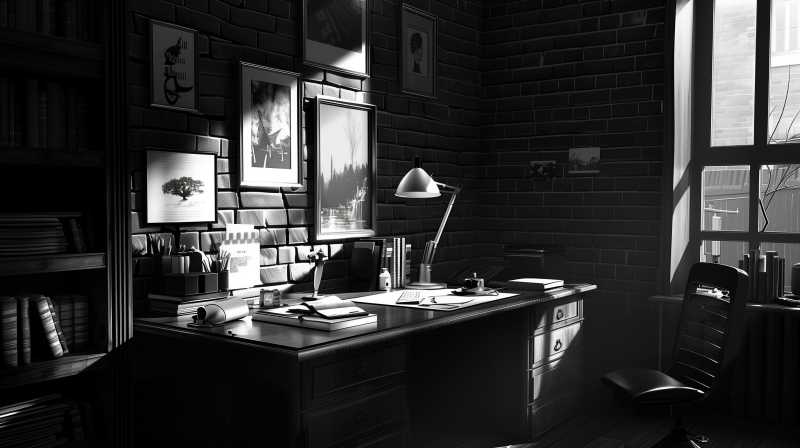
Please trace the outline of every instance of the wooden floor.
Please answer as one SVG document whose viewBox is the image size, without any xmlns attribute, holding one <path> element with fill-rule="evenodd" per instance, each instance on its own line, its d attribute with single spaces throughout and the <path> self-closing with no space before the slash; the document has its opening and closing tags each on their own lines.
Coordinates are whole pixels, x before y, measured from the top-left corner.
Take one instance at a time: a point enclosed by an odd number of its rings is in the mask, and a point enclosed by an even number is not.
<svg viewBox="0 0 800 448">
<path fill-rule="evenodd" d="M 584 411 L 571 418 L 531 443 L 520 444 L 486 435 L 464 434 L 449 434 L 427 443 L 417 448 L 488 448 L 493 447 L 516 448 L 652 448 L 666 436 L 675 423 L 675 419 L 643 418 L 634 418 L 611 402 Z M 700 416 L 685 417 L 682 422 L 692 433 L 704 435 L 710 439 L 708 443 L 700 445 L 705 448 L 800 448 L 800 427 L 719 413 L 711 413 Z"/>
</svg>

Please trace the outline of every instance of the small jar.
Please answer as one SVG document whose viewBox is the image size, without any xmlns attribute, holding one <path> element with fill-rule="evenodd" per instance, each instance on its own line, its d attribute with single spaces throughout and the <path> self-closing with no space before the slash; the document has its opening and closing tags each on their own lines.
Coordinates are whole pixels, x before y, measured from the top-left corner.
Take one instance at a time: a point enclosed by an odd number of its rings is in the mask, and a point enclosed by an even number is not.
<svg viewBox="0 0 800 448">
<path fill-rule="evenodd" d="M 272 306 L 275 307 L 280 307 L 281 305 L 281 292 L 279 289 L 276 289 L 272 290 Z"/>
<path fill-rule="evenodd" d="M 265 289 L 261 289 L 259 297 L 259 305 L 262 307 L 274 307 L 274 296 L 273 291 Z"/>
<path fill-rule="evenodd" d="M 386 268 L 382 268 L 382 271 L 379 276 L 378 283 L 378 289 L 384 291 L 391 291 L 391 276 Z"/>
</svg>

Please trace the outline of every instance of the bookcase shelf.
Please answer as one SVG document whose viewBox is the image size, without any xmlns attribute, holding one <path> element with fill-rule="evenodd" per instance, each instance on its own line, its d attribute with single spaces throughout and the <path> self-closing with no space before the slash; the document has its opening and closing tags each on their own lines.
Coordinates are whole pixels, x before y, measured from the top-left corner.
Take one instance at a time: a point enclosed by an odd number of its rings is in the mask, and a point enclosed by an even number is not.
<svg viewBox="0 0 800 448">
<path fill-rule="evenodd" d="M 0 370 L 0 389 L 28 384 L 75 375 L 91 369 L 105 368 L 108 364 L 104 358 L 107 353 L 97 352 L 82 352 L 74 354 L 68 354 L 57 359 L 33 362 L 29 365 Z"/>
<path fill-rule="evenodd" d="M 35 147 L 11 146 L 2 146 L 0 149 L 0 163 L 33 165 L 52 166 L 75 166 L 105 168 L 105 153 L 98 151 L 74 150 L 55 149 Z"/>
<path fill-rule="evenodd" d="M 0 63 L 5 69 L 18 70 L 35 73 L 39 75 L 49 75 L 61 78 L 68 77 L 90 79 L 102 79 L 104 71 L 104 64 L 103 47 L 99 45 L 58 37 L 3 27 L 0 31 L 0 48 L 4 48 L 0 55 Z M 102 85 L 97 87 L 102 90 Z"/>
<path fill-rule="evenodd" d="M 0 258 L 0 276 L 23 274 L 31 274 L 49 272 L 58 272 L 80 270 L 106 268 L 106 254 L 102 253 L 78 253 L 76 254 L 56 254 L 33 256 Z"/>
</svg>

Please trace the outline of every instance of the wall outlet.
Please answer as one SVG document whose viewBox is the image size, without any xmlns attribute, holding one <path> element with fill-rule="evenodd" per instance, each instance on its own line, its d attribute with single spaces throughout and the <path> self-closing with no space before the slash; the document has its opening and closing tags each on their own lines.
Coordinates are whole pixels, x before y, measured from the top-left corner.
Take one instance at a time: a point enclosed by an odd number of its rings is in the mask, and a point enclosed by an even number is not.
<svg viewBox="0 0 800 448">
<path fill-rule="evenodd" d="M 557 167 L 555 161 L 531 161 L 531 180 L 554 180 L 557 176 Z"/>
</svg>

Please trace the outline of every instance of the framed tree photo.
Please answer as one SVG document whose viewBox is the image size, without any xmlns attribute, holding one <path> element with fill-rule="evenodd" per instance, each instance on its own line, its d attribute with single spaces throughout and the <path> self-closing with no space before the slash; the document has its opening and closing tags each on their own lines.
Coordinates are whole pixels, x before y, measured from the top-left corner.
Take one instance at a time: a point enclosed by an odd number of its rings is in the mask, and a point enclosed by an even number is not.
<svg viewBox="0 0 800 448">
<path fill-rule="evenodd" d="M 572 175 L 593 174 L 600 173 L 600 147 L 585 147 L 583 148 L 570 148 L 569 153 L 568 174 Z"/>
<path fill-rule="evenodd" d="M 401 18 L 399 22 L 398 63 L 402 92 L 433 98 L 437 98 L 437 17 L 403 3 L 401 7 Z"/>
<path fill-rule="evenodd" d="M 303 0 L 303 62 L 309 65 L 363 77 L 369 77 L 369 13 L 366 0 Z"/>
<path fill-rule="evenodd" d="M 182 225 L 212 223 L 217 223 L 217 192 L 216 153 L 154 149 L 145 149 L 145 220 L 147 225 Z"/>
<path fill-rule="evenodd" d="M 197 37 L 198 31 L 167 23 L 150 20 L 150 38 L 151 52 L 150 57 L 151 89 L 151 106 L 197 112 L 199 105 L 199 73 L 197 69 L 198 58 Z"/>
<path fill-rule="evenodd" d="M 376 236 L 377 221 L 376 216 L 376 109 L 374 105 L 341 100 L 337 98 L 319 95 L 316 100 L 315 212 L 316 216 L 315 241 Z"/>
<path fill-rule="evenodd" d="M 300 115 L 300 87 L 299 74 L 242 62 L 240 66 L 240 122 L 239 185 L 245 187 L 296 187 L 302 185 L 302 175 Z"/>
</svg>

